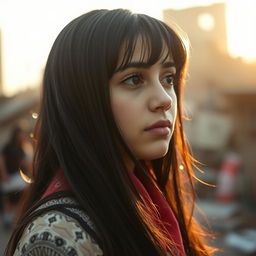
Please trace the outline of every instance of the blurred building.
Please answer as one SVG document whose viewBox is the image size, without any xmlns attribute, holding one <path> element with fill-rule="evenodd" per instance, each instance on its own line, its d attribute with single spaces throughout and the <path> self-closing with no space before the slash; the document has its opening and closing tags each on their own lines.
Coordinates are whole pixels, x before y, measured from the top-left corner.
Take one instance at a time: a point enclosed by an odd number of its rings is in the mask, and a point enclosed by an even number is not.
<svg viewBox="0 0 256 256">
<path fill-rule="evenodd" d="M 197 7 L 179 10 L 164 10 L 164 21 L 168 23 L 176 22 L 187 34 L 191 44 L 191 49 L 189 69 L 189 74 L 187 80 L 185 94 L 188 112 L 187 114 L 192 118 L 191 122 L 186 123 L 188 136 L 196 155 L 201 161 L 218 169 L 226 153 L 232 151 L 238 153 L 241 159 L 240 175 L 243 180 L 241 191 L 243 198 L 249 201 L 256 202 L 256 159 L 255 155 L 256 147 L 256 120 L 255 116 L 256 110 L 256 63 L 246 63 L 240 58 L 233 58 L 228 54 L 227 45 L 227 38 L 225 16 L 225 4 L 220 3 L 202 7 Z"/>
<path fill-rule="evenodd" d="M 0 150 L 5 142 L 9 139 L 9 134 L 11 131 L 13 126 L 18 124 L 22 126 L 26 131 L 31 131 L 34 124 L 34 119 L 32 115 L 36 110 L 37 112 L 39 97 L 38 90 L 28 90 L 20 92 L 18 94 L 8 97 L 3 94 L 3 67 L 4 63 L 3 59 L 1 31 L 0 29 Z"/>
</svg>

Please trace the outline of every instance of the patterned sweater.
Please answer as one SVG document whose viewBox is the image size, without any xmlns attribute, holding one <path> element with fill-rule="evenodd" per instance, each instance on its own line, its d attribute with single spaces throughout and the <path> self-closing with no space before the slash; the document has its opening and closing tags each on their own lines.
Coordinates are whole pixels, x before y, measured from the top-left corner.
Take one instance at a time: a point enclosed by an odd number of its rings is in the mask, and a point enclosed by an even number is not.
<svg viewBox="0 0 256 256">
<path fill-rule="evenodd" d="M 64 213 L 57 210 L 50 210 L 38 216 L 27 225 L 17 246 L 15 251 L 14 256 L 53 256 L 101 256 L 103 253 L 99 246 L 95 241 L 85 230 L 76 219 Z M 37 209 L 41 209 L 50 205 L 57 204 L 66 203 L 75 205 L 76 203 L 72 198 L 66 197 L 49 201 L 45 204 L 41 206 Z M 69 207 L 68 210 L 73 213 L 79 215 L 87 224 L 89 226 L 94 229 L 93 225 L 88 217 L 85 213 L 78 209 Z"/>
</svg>

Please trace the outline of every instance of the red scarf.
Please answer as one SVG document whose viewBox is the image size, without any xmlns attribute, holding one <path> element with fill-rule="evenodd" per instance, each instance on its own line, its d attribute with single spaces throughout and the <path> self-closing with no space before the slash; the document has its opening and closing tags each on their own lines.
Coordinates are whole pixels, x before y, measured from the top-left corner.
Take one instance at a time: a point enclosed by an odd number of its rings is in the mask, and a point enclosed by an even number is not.
<svg viewBox="0 0 256 256">
<path fill-rule="evenodd" d="M 186 255 L 184 250 L 182 238 L 178 223 L 176 218 L 171 208 L 162 195 L 156 186 L 147 181 L 140 175 L 136 175 L 132 172 L 131 178 L 135 185 L 139 193 L 145 200 L 149 205 L 154 204 L 159 212 L 159 218 L 156 222 L 160 229 L 164 230 L 169 239 L 174 242 L 176 246 L 172 250 L 175 256 L 184 256 Z M 62 171 L 58 169 L 57 173 L 48 187 L 46 191 L 42 197 L 43 198 L 55 192 L 62 191 L 71 189 Z"/>
<path fill-rule="evenodd" d="M 185 252 L 182 238 L 178 222 L 171 208 L 157 187 L 148 181 L 145 180 L 141 174 L 137 174 L 137 177 L 133 172 L 131 177 L 139 193 L 149 204 L 149 205 L 154 204 L 157 209 L 159 214 L 159 218 L 156 222 L 160 229 L 165 231 L 166 236 L 168 237 L 170 241 L 173 241 L 176 246 L 172 249 L 172 253 L 176 256 L 186 256 Z"/>
<path fill-rule="evenodd" d="M 64 175 L 63 171 L 59 169 L 54 177 L 51 182 L 47 189 L 43 195 L 42 198 L 44 198 L 49 195 L 53 193 L 61 191 L 70 190 L 70 187 Z"/>
</svg>

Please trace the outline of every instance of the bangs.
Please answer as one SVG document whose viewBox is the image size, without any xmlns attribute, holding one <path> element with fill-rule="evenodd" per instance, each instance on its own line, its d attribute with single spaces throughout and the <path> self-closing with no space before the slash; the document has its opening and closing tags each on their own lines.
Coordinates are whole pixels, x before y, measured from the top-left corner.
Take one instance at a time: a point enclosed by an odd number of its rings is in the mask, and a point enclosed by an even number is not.
<svg viewBox="0 0 256 256">
<path fill-rule="evenodd" d="M 152 18 L 145 15 L 137 15 L 134 23 L 129 25 L 128 31 L 126 31 L 125 37 L 123 40 L 123 45 L 121 48 L 118 64 L 116 70 L 123 70 L 131 61 L 134 55 L 135 49 L 137 44 L 140 44 L 139 62 L 142 62 L 146 64 L 145 66 L 151 66 L 160 60 L 165 61 L 168 57 L 172 57 L 174 60 L 176 68 L 180 68 L 185 63 L 181 60 L 185 60 L 185 52 L 184 46 L 181 39 L 166 25 L 160 21 Z"/>
</svg>

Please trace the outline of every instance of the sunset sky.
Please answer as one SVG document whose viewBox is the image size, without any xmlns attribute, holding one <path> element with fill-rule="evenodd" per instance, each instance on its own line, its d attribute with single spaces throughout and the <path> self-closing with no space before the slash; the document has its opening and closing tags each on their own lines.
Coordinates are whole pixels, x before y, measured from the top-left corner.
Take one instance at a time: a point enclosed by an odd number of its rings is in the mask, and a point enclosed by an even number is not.
<svg viewBox="0 0 256 256">
<path fill-rule="evenodd" d="M 2 41 L 2 54 L 3 74 L 4 94 L 11 95 L 17 91 L 28 87 L 32 87 L 40 82 L 43 67 L 52 44 L 60 30 L 70 21 L 77 16 L 92 9 L 105 8 L 111 9 L 116 8 L 127 8 L 137 12 L 145 13 L 160 19 L 162 19 L 162 9 L 168 8 L 177 9 L 222 2 L 228 3 L 227 12 L 228 48 L 232 56 L 243 56 L 248 62 L 256 57 L 256 39 L 255 35 L 256 19 L 256 15 L 252 12 L 256 10 L 256 1 L 250 0 L 228 0 L 224 1 L 204 0 L 161 0 L 157 1 L 147 0 L 106 1 L 94 0 L 26 0 L 0 0 L 0 25 Z"/>
</svg>

